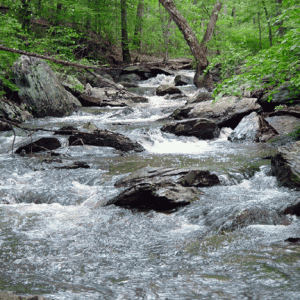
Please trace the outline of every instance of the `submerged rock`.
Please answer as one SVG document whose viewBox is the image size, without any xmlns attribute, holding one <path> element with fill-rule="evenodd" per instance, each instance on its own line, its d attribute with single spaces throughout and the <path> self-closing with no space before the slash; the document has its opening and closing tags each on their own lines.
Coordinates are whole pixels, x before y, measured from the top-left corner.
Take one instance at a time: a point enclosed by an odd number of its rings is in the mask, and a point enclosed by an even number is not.
<svg viewBox="0 0 300 300">
<path fill-rule="evenodd" d="M 57 149 L 61 147 L 61 144 L 58 139 L 54 138 L 53 137 L 49 138 L 44 137 L 24 146 L 18 148 L 14 153 L 21 154 L 25 152 L 27 154 L 46 151 L 51 151 Z"/>
<path fill-rule="evenodd" d="M 152 184 L 157 183 L 166 182 L 170 182 L 172 181 L 187 187 L 203 187 L 212 186 L 220 184 L 220 182 L 217 175 L 212 174 L 208 171 L 200 170 L 196 169 L 164 168 L 149 168 L 147 167 L 132 173 L 127 177 L 116 182 L 115 185 L 117 188 L 122 187 L 127 187 L 147 182 Z"/>
<path fill-rule="evenodd" d="M 79 99 L 83 106 L 101 106 L 99 107 L 108 106 L 127 106 L 136 103 L 144 103 L 149 102 L 147 98 L 134 94 L 124 89 L 116 89 L 112 87 L 97 88 L 93 88 L 87 83 L 86 88 L 84 93 L 80 95 Z"/>
<path fill-rule="evenodd" d="M 156 95 L 161 96 L 163 96 L 167 94 L 180 94 L 182 93 L 180 89 L 172 85 L 169 85 L 165 84 L 160 86 L 156 89 Z"/>
<path fill-rule="evenodd" d="M 138 143 L 131 140 L 127 137 L 119 133 L 112 132 L 107 130 L 99 130 L 92 131 L 92 133 L 80 132 L 75 133 L 69 137 L 69 142 L 70 146 L 80 145 L 84 145 L 103 146 L 112 147 L 118 150 L 125 151 L 130 151 L 141 152 L 145 149 Z"/>
<path fill-rule="evenodd" d="M 272 175 L 277 177 L 280 185 L 286 186 L 291 188 L 295 188 L 300 191 L 300 141 L 299 141 L 288 147 L 279 147 L 277 151 L 278 152 L 271 160 L 271 165 Z"/>
<path fill-rule="evenodd" d="M 171 182 L 163 182 L 154 184 L 150 183 L 144 183 L 138 184 L 124 191 L 115 198 L 108 201 L 106 205 L 112 205 L 121 206 L 127 208 L 135 208 L 139 209 L 148 210 L 153 209 L 153 210 L 162 212 L 166 211 L 170 211 L 189 204 L 194 201 L 199 199 L 199 198 L 202 193 L 197 188 L 191 187 L 188 188 L 178 184 Z"/>
<path fill-rule="evenodd" d="M 274 209 L 270 209 L 270 207 L 261 206 L 257 207 L 247 208 L 240 211 L 236 211 L 232 214 L 230 214 L 227 221 L 217 230 L 221 233 L 225 232 L 229 232 L 251 225 L 257 225 L 255 224 L 264 225 L 291 225 L 291 220 L 287 216 L 280 214 L 276 211 Z"/>
<path fill-rule="evenodd" d="M 18 94 L 23 103 L 25 103 L 36 117 L 53 116 L 62 116 L 70 113 L 77 106 L 81 106 L 80 102 L 70 93 L 65 90 L 54 73 L 49 65 L 44 61 L 38 58 L 23 56 L 13 65 L 13 72 L 15 76 L 15 80 L 16 84 L 19 89 Z"/>
<path fill-rule="evenodd" d="M 269 124 L 263 117 L 259 116 L 256 112 L 252 112 L 251 114 L 243 118 L 236 128 L 234 129 L 228 137 L 228 141 L 229 140 L 233 142 L 238 141 L 265 142 L 278 134 L 276 130 L 271 126 Z"/>
<path fill-rule="evenodd" d="M 236 97 L 223 97 L 215 102 L 211 101 L 206 101 L 198 103 L 189 104 L 177 110 L 171 115 L 176 120 L 198 118 L 210 119 L 216 122 L 219 127 L 236 127 L 242 118 L 252 112 L 261 110 L 261 106 L 257 103 L 257 99 L 251 98 L 245 98 L 239 99 Z"/>
<path fill-rule="evenodd" d="M 161 129 L 161 131 L 166 132 L 172 133 L 178 136 L 194 136 L 200 139 L 212 139 L 218 137 L 220 133 L 220 130 L 217 124 L 213 121 L 206 119 L 191 119 L 189 120 L 179 121 L 164 125 Z"/>
</svg>

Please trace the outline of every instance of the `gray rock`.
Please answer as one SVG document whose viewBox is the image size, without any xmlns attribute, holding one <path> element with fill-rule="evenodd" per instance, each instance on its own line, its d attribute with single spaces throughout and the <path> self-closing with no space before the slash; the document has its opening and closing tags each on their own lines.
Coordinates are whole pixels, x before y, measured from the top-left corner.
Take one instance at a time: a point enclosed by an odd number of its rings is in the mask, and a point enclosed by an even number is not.
<svg viewBox="0 0 300 300">
<path fill-rule="evenodd" d="M 8 131 L 12 130 L 11 126 L 7 123 L 0 121 L 0 131 Z"/>
<path fill-rule="evenodd" d="M 10 102 L 5 99 L 1 98 L 3 99 L 0 99 L 0 115 L 1 115 L 7 119 L 18 122 L 22 123 L 33 118 L 33 116 L 27 111 L 21 107 L 14 103 Z"/>
<path fill-rule="evenodd" d="M 83 132 L 79 132 L 73 133 L 73 135 L 69 137 L 69 146 L 81 145 L 85 145 L 102 146 L 112 147 L 118 150 L 125 151 L 130 151 L 141 152 L 145 149 L 138 143 L 131 140 L 127 137 L 119 133 L 115 133 L 110 131 L 104 130 L 94 130 L 92 133 Z"/>
<path fill-rule="evenodd" d="M 300 141 L 299 141 L 288 147 L 279 147 L 275 156 L 271 160 L 271 165 L 272 175 L 277 177 L 279 184 L 285 186 L 292 188 L 297 188 L 295 189 L 300 190 Z"/>
<path fill-rule="evenodd" d="M 298 198 L 294 200 L 290 203 L 289 204 L 285 204 L 280 210 L 281 213 L 286 215 L 288 214 L 293 215 L 300 216 L 300 197 L 298 197 Z"/>
<path fill-rule="evenodd" d="M 187 118 L 190 119 L 195 118 L 199 118 L 210 119 L 216 122 L 219 127 L 236 127 L 237 125 L 244 116 L 249 114 L 254 111 L 261 111 L 261 106 L 257 103 L 257 99 L 251 98 L 245 98 L 239 99 L 236 97 L 224 97 L 214 102 L 212 101 L 207 101 L 193 104 L 189 104 L 175 111 L 171 116 L 172 117 L 178 120 Z"/>
<path fill-rule="evenodd" d="M 214 100 L 214 97 L 212 96 L 212 92 L 208 92 L 205 88 L 200 88 L 191 98 L 188 103 L 190 104 L 193 103 L 197 103 L 210 100 Z"/>
<path fill-rule="evenodd" d="M 133 186 L 139 184 L 146 183 L 156 184 L 164 182 L 173 182 L 181 185 L 187 187 L 205 187 L 210 186 L 219 185 L 220 183 L 218 176 L 207 171 L 196 169 L 156 168 L 152 168 L 148 167 L 137 171 L 122 179 L 116 182 L 115 185 L 117 188 L 122 187 L 128 187 Z"/>
<path fill-rule="evenodd" d="M 24 146 L 19 147 L 14 153 L 21 154 L 24 152 L 27 154 L 35 153 L 38 152 L 51 151 L 57 149 L 61 147 L 61 144 L 58 139 L 52 137 L 46 138 L 48 137 L 44 137 L 37 140 Z"/>
<path fill-rule="evenodd" d="M 231 133 L 228 137 L 228 141 L 229 140 L 233 142 L 240 141 L 250 141 L 255 142 L 264 141 L 264 142 L 272 138 L 278 134 L 276 130 L 265 121 L 263 117 L 259 116 L 256 112 L 252 112 L 251 114 L 243 118 L 235 129 Z"/>
<path fill-rule="evenodd" d="M 119 80 L 120 82 L 122 81 L 131 83 L 135 83 L 141 80 L 141 77 L 138 75 L 134 73 L 130 73 L 132 74 L 124 74 L 120 76 Z"/>
<path fill-rule="evenodd" d="M 277 116 L 269 117 L 265 119 L 280 135 L 283 135 L 291 133 L 298 129 L 300 126 L 300 120 L 299 118 L 287 115 L 278 116 L 280 115 Z"/>
<path fill-rule="evenodd" d="M 174 80 L 175 86 L 179 86 L 192 85 L 193 83 L 193 78 L 183 75 L 177 75 Z"/>
<path fill-rule="evenodd" d="M 18 94 L 23 103 L 24 103 L 31 108 L 33 114 L 38 117 L 51 116 L 62 116 L 70 113 L 77 106 L 81 106 L 80 102 L 73 96 L 65 90 L 54 73 L 49 65 L 45 61 L 33 57 L 21 56 L 19 60 L 13 65 L 13 71 L 15 78 L 16 85 L 18 86 L 19 90 Z"/>
<path fill-rule="evenodd" d="M 219 233 L 224 233 L 229 232 L 252 225 L 257 225 L 255 224 L 264 225 L 291 225 L 291 220 L 286 216 L 281 214 L 267 206 L 260 205 L 260 206 L 241 209 L 237 207 L 236 208 L 230 207 L 230 211 L 227 212 L 227 218 L 224 218 L 225 222 L 220 226 L 216 226 Z"/>
<path fill-rule="evenodd" d="M 287 104 L 291 101 L 294 103 L 299 103 L 300 101 L 300 88 L 292 86 L 289 82 L 286 82 L 279 87 L 269 92 L 264 95 L 263 96 L 259 102 L 262 106 L 264 102 L 269 102 L 275 105 L 278 105 Z M 269 97 L 272 93 L 272 98 L 273 99 L 269 100 Z"/>
<path fill-rule="evenodd" d="M 108 201 L 106 205 L 112 205 L 121 206 L 127 208 L 133 208 L 137 209 L 150 210 L 152 209 L 156 211 L 165 212 L 163 211 L 169 212 L 178 208 L 189 204 L 199 199 L 202 192 L 197 189 L 198 188 L 190 187 L 188 188 L 178 184 L 171 182 L 156 183 L 158 184 L 144 183 L 138 184 L 124 191 L 116 197 Z"/>
<path fill-rule="evenodd" d="M 156 91 L 156 95 L 161 96 L 163 96 L 167 94 L 180 94 L 182 93 L 180 89 L 172 85 L 169 85 L 165 84 L 167 85 L 162 85 L 157 88 Z"/>
<path fill-rule="evenodd" d="M 59 78 L 60 79 L 63 86 L 66 90 L 70 92 L 74 95 L 79 96 L 84 90 L 84 86 L 75 76 L 60 74 L 58 74 Z"/>
<path fill-rule="evenodd" d="M 172 133 L 178 136 L 194 136 L 200 139 L 212 139 L 218 137 L 220 133 L 220 130 L 218 126 L 214 121 L 206 119 L 191 119 L 187 120 L 179 121 L 164 125 L 161 129 L 161 131 L 166 132 Z"/>
<path fill-rule="evenodd" d="M 134 94 L 124 89 L 116 89 L 112 87 L 98 88 L 93 88 L 87 83 L 86 88 L 84 93 L 80 95 L 79 99 L 83 106 L 127 106 L 136 103 L 144 103 L 149 102 L 147 98 Z"/>
</svg>

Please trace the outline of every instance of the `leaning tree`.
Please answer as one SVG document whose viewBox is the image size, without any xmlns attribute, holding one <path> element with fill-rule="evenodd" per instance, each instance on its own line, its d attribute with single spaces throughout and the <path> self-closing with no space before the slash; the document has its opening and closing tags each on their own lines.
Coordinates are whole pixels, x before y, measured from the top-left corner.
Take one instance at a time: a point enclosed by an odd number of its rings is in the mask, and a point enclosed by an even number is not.
<svg viewBox="0 0 300 300">
<path fill-rule="evenodd" d="M 207 49 L 206 44 L 210 41 L 218 18 L 218 14 L 222 7 L 222 3 L 218 1 L 215 5 L 208 24 L 206 30 L 205 34 L 200 44 L 198 40 L 192 29 L 189 25 L 186 20 L 178 10 L 175 6 L 173 0 L 158 0 L 165 8 L 168 12 L 175 23 L 183 34 L 186 41 L 196 61 L 196 72 L 194 78 L 194 84 L 198 87 L 204 87 L 210 91 L 212 90 L 213 86 L 212 75 L 208 72 L 203 73 L 207 67 L 209 63 L 207 56 Z"/>
</svg>

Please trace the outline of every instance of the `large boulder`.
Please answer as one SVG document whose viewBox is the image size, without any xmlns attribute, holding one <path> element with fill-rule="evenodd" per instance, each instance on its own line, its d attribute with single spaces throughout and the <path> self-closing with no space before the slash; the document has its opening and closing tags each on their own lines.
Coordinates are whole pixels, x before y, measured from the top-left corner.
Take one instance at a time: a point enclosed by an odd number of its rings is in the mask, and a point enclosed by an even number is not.
<svg viewBox="0 0 300 300">
<path fill-rule="evenodd" d="M 163 96 L 167 94 L 171 95 L 172 94 L 180 94 L 182 93 L 180 89 L 172 85 L 171 85 L 163 84 L 165 85 L 160 85 L 156 90 L 156 95 L 159 96 Z"/>
<path fill-rule="evenodd" d="M 261 106 L 257 103 L 257 99 L 251 98 L 244 98 L 240 99 L 236 97 L 224 97 L 214 102 L 212 100 L 193 104 L 189 104 L 175 111 L 171 116 L 175 119 L 179 120 L 187 118 L 190 119 L 195 118 L 199 118 L 210 119 L 216 122 L 219 127 L 228 127 L 235 128 L 243 117 L 249 114 L 254 111 L 261 111 Z"/>
<path fill-rule="evenodd" d="M 271 126 L 268 123 L 263 117 L 259 116 L 256 112 L 252 112 L 251 114 L 243 118 L 235 129 L 231 133 L 228 137 L 228 141 L 229 140 L 233 142 L 238 141 L 265 142 L 278 134 L 276 130 Z"/>
<path fill-rule="evenodd" d="M 141 152 L 145 149 L 138 143 L 131 140 L 127 137 L 119 133 L 115 133 L 107 130 L 96 130 L 91 133 L 85 132 L 76 132 L 72 134 L 69 138 L 69 146 L 81 145 L 85 145 L 102 146 L 112 147 L 118 150 L 125 151 L 130 151 Z"/>
<path fill-rule="evenodd" d="M 65 90 L 49 65 L 44 61 L 38 58 L 30 57 L 22 55 L 19 59 L 13 66 L 13 71 L 16 84 L 19 89 L 19 96 L 22 102 L 25 103 L 36 117 L 53 116 L 62 116 L 70 113 L 77 106 L 81 106 L 80 102 L 70 93 Z"/>
<path fill-rule="evenodd" d="M 271 167 L 273 176 L 276 176 L 280 185 L 286 186 L 291 188 L 295 188 L 300 191 L 300 141 L 299 141 L 288 147 L 279 147 L 275 156 L 271 160 Z"/>
<path fill-rule="evenodd" d="M 121 206 L 127 208 L 131 208 L 147 210 L 151 210 L 151 209 L 162 212 L 166 211 L 168 212 L 176 209 L 182 206 L 188 205 L 194 201 L 199 199 L 202 192 L 197 189 L 198 188 L 190 187 L 188 188 L 178 184 L 171 182 L 163 182 L 154 184 L 150 183 L 144 183 L 138 184 L 127 189 L 121 193 L 116 197 L 108 201 L 106 205 L 112 205 Z"/>
<path fill-rule="evenodd" d="M 164 125 L 161 129 L 161 131 L 166 132 L 172 133 L 178 136 L 194 136 L 200 139 L 212 139 L 218 137 L 220 133 L 220 130 L 218 126 L 214 121 L 206 119 L 190 119 L 188 120 L 178 121 Z"/>
<path fill-rule="evenodd" d="M 128 106 L 135 103 L 144 103 L 149 102 L 147 98 L 129 92 L 125 89 L 117 89 L 112 87 L 98 88 L 93 88 L 87 83 L 86 88 L 84 93 L 80 95 L 79 99 L 83 106 Z"/>
<path fill-rule="evenodd" d="M 115 185 L 117 188 L 134 186 L 134 185 L 146 183 L 156 184 L 164 182 L 173 182 L 180 185 L 187 187 L 206 187 L 210 186 L 219 185 L 220 183 L 218 176 L 214 174 L 212 174 L 208 171 L 196 169 L 157 168 L 152 168 L 148 167 L 137 171 L 122 179 L 116 182 Z"/>
</svg>

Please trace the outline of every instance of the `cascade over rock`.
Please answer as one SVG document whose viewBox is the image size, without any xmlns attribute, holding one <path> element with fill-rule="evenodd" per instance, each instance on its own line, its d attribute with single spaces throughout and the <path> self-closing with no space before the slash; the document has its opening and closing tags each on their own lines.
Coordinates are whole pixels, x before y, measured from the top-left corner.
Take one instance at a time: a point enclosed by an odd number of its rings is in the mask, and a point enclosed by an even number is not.
<svg viewBox="0 0 300 300">
<path fill-rule="evenodd" d="M 19 89 L 18 93 L 22 102 L 25 103 L 36 117 L 53 116 L 62 116 L 68 114 L 78 106 L 81 106 L 80 102 L 70 93 L 65 90 L 49 65 L 44 61 L 38 58 L 30 57 L 22 55 L 12 67 L 15 78 L 15 82 Z"/>
<path fill-rule="evenodd" d="M 206 119 L 195 118 L 195 119 L 184 120 L 170 123 L 165 125 L 161 128 L 161 131 L 166 132 L 172 133 L 178 136 L 194 136 L 200 139 L 212 139 L 218 137 L 220 133 L 220 130 L 218 126 L 214 121 Z"/>
<path fill-rule="evenodd" d="M 206 101 L 199 103 L 189 104 L 175 111 L 171 116 L 175 119 L 179 120 L 187 118 L 189 119 L 194 118 L 201 118 L 210 119 L 216 122 L 219 127 L 236 127 L 240 120 L 246 115 L 254 111 L 261 111 L 261 106 L 257 103 L 257 99 L 253 98 L 245 98 L 239 99 L 236 97 L 224 97 L 215 102 L 211 101 Z"/>
</svg>

